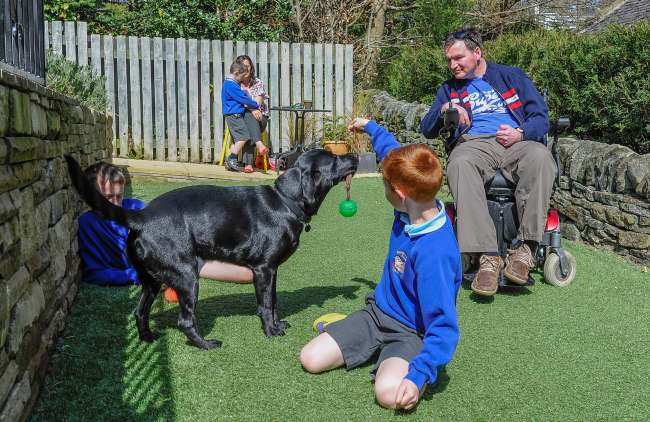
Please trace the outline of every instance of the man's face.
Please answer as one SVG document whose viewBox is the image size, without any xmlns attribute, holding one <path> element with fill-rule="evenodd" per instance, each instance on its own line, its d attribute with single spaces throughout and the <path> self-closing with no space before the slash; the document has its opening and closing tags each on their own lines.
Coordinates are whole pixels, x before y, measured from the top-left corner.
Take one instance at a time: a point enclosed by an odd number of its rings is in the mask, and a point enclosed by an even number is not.
<svg viewBox="0 0 650 422">
<path fill-rule="evenodd" d="M 122 206 L 124 186 L 124 184 L 120 183 L 113 183 L 109 180 L 98 180 L 98 187 L 102 194 L 108 201 L 117 206 Z"/>
<path fill-rule="evenodd" d="M 482 54 L 480 48 L 473 50 L 468 49 L 463 40 L 458 40 L 448 48 L 445 52 L 449 68 L 455 79 L 471 79 L 475 77 L 475 72 L 479 64 Z"/>
</svg>

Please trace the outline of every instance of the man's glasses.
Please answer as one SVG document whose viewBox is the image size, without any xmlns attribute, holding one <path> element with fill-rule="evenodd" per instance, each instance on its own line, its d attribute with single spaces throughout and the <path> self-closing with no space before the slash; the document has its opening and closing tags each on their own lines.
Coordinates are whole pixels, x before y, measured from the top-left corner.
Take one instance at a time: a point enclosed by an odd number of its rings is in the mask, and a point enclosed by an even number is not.
<svg viewBox="0 0 650 422">
<path fill-rule="evenodd" d="M 471 34 L 470 31 L 464 30 L 458 30 L 460 31 L 453 32 L 448 34 L 445 38 L 444 42 L 446 43 L 452 39 L 457 40 L 464 40 L 466 39 L 474 43 L 476 46 L 481 47 L 481 43 L 474 38 Z"/>
</svg>

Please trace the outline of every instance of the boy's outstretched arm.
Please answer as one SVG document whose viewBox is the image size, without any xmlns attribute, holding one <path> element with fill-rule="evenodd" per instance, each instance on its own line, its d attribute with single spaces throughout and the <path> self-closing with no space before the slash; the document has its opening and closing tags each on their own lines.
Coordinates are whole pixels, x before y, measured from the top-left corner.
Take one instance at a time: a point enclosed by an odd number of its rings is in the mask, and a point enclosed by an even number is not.
<svg viewBox="0 0 650 422">
<path fill-rule="evenodd" d="M 362 118 L 356 118 L 349 126 L 349 130 L 354 131 L 364 131 L 370 135 L 373 148 L 377 155 L 381 162 L 390 151 L 401 146 L 392 134 L 386 129 L 375 121 Z"/>
</svg>

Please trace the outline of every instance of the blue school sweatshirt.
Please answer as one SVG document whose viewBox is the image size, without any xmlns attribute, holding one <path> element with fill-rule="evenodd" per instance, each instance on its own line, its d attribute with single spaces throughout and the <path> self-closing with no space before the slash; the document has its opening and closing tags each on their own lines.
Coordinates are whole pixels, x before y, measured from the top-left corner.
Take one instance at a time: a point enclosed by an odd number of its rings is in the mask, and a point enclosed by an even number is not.
<svg viewBox="0 0 650 422">
<path fill-rule="evenodd" d="M 410 363 L 406 378 L 415 383 L 420 389 L 426 384 L 433 384 L 437 379 L 439 367 L 451 361 L 459 339 L 459 331 L 456 309 L 456 297 L 462 281 L 462 268 L 460 254 L 451 223 L 447 217 L 444 204 L 437 200 L 439 212 L 426 223 L 410 225 L 408 214 L 396 211 L 390 238 L 388 251 L 381 280 L 375 290 L 375 300 L 378 307 L 387 315 L 418 332 L 423 338 L 423 349 Z M 381 161 L 393 149 L 400 146 L 391 133 L 372 120 L 364 129 L 372 138 L 372 145 Z"/>
<path fill-rule="evenodd" d="M 128 234 L 128 229 L 111 220 L 102 219 L 93 211 L 88 211 L 79 216 L 79 251 L 82 263 L 82 275 L 84 282 L 101 285 L 116 285 L 139 284 L 138 275 L 129 260 L 126 253 L 126 242 Z M 146 206 L 144 202 L 133 198 L 124 198 L 122 208 L 133 210 L 139 210 Z"/>
<path fill-rule="evenodd" d="M 245 112 L 245 106 L 251 109 L 259 109 L 259 104 L 241 89 L 241 85 L 235 80 L 229 77 L 227 77 L 224 82 L 221 90 L 222 104 L 222 114 L 225 115 L 240 114 Z"/>
</svg>

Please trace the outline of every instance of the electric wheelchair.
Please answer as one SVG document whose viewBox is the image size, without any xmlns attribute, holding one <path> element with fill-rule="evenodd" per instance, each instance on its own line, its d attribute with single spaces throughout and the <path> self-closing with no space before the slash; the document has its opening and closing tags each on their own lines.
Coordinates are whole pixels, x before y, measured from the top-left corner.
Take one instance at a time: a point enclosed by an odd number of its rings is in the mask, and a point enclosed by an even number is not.
<svg viewBox="0 0 650 422">
<path fill-rule="evenodd" d="M 512 249 L 518 232 L 519 224 L 515 196 L 516 185 L 505 177 L 499 168 L 493 178 L 485 183 L 486 198 L 489 212 L 496 230 L 499 254 L 504 260 L 507 255 L 508 249 Z M 563 287 L 569 285 L 573 280 L 576 274 L 576 261 L 572 254 L 562 247 L 559 214 L 557 210 L 550 208 L 547 214 L 546 224 L 542 239 L 534 256 L 537 268 L 542 267 L 545 281 L 553 286 Z M 549 147 L 558 169 L 554 183 L 554 188 L 559 185 L 559 171 L 560 167 L 557 143 L 559 132 L 569 126 L 570 122 L 568 118 L 558 118 L 551 124 L 552 142 L 548 145 L 548 134 L 543 142 Z M 457 109 L 451 108 L 443 115 L 444 123 L 441 133 L 446 134 L 447 141 L 446 145 L 448 157 L 458 139 L 452 139 L 459 123 L 459 117 Z M 465 279 L 472 280 L 478 268 L 478 258 L 467 254 L 462 254 Z M 444 204 L 455 229 L 456 227 L 456 211 L 454 202 Z M 509 282 L 501 272 L 499 276 L 499 286 L 521 287 Z M 534 279 L 529 275 L 527 286 L 534 284 Z"/>
</svg>

